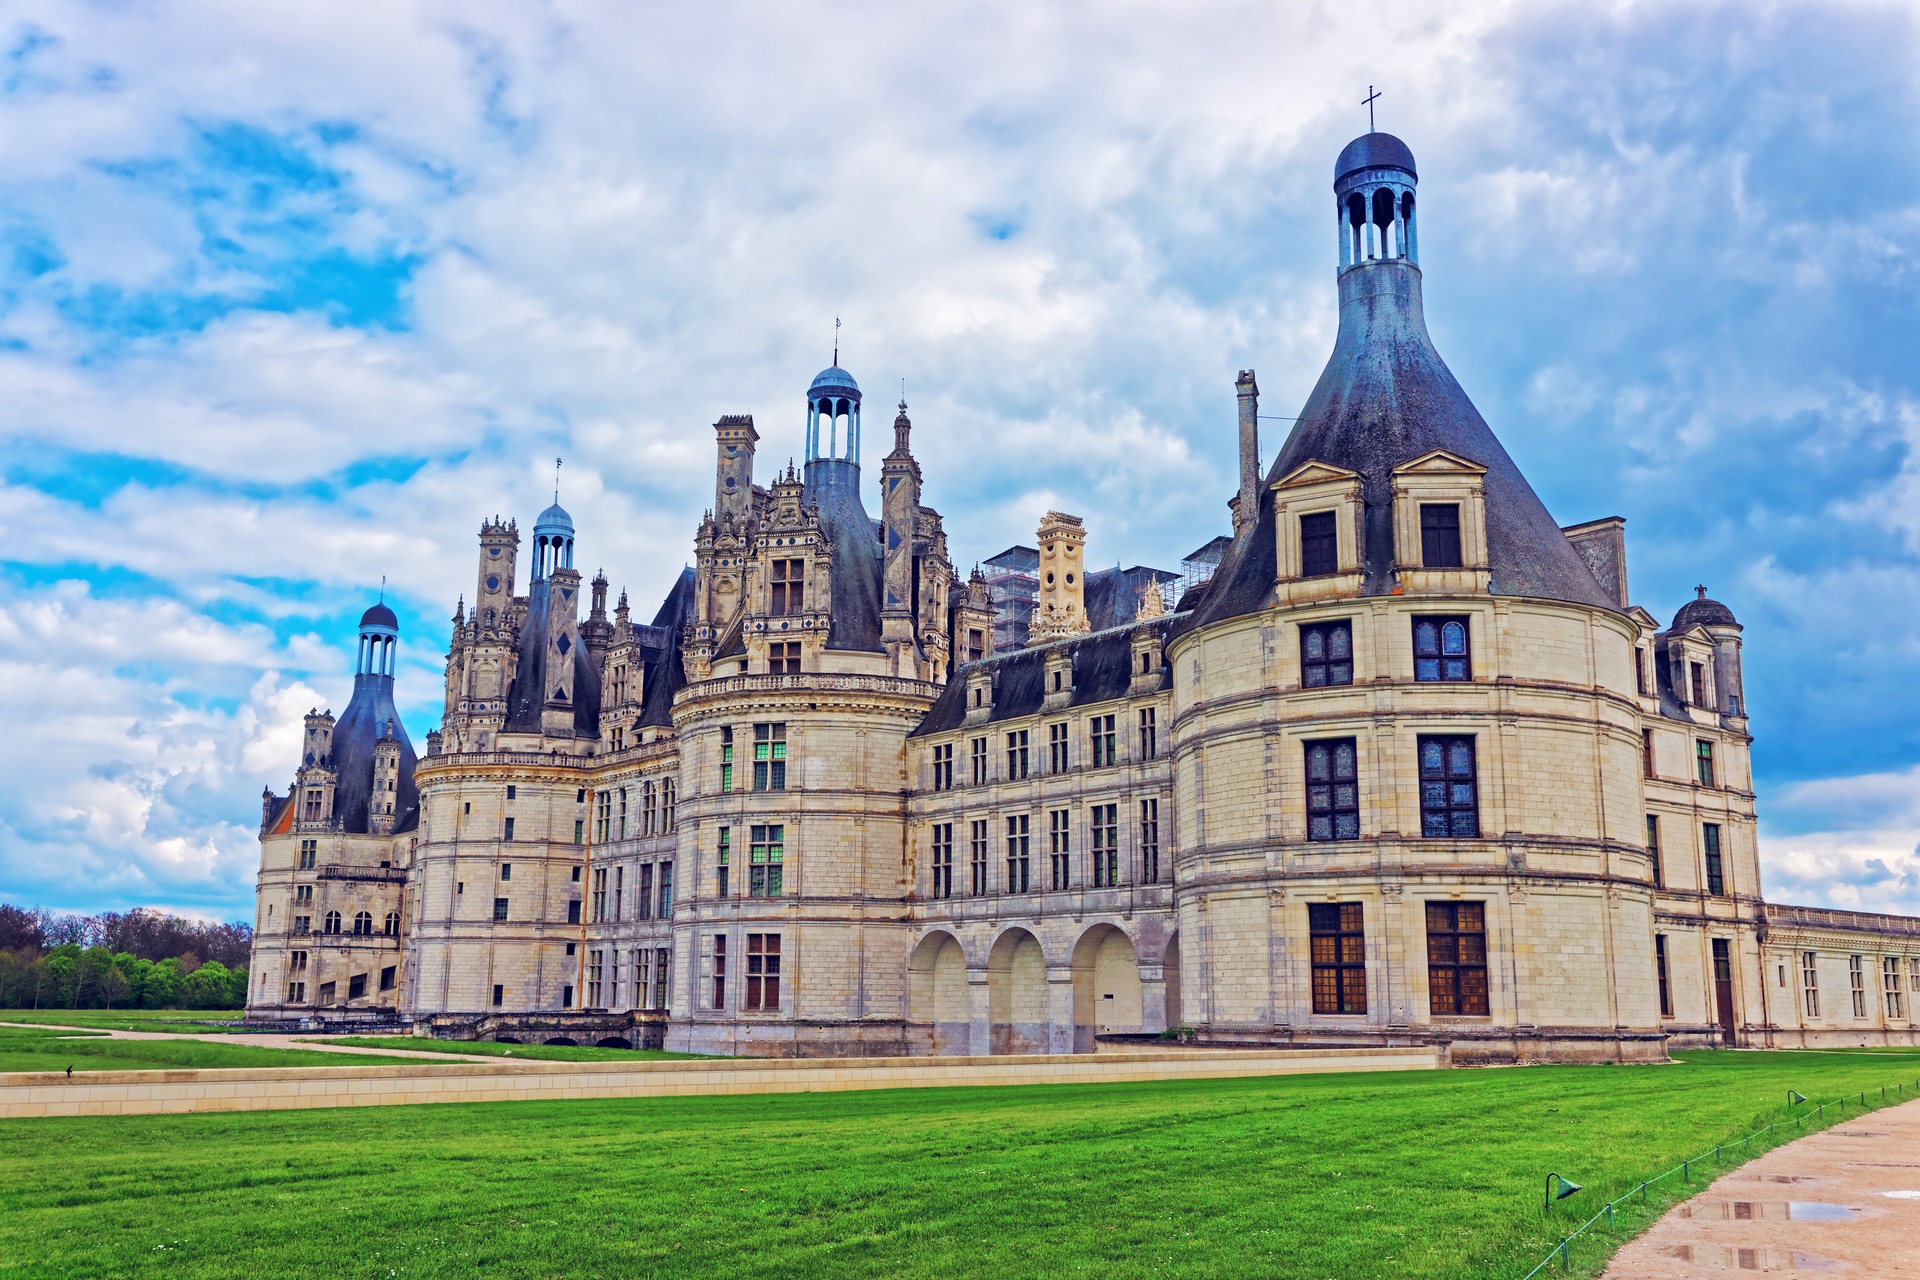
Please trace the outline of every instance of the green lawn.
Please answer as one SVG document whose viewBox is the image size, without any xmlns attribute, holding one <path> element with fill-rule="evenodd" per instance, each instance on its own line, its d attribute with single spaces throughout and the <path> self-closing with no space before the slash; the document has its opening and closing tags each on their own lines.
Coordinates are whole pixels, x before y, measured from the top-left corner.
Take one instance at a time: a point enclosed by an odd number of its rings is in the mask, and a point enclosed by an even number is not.
<svg viewBox="0 0 1920 1280">
<path fill-rule="evenodd" d="M 348 1037 L 315 1039 L 319 1043 L 368 1048 L 398 1049 L 439 1053 L 479 1055 L 541 1060 L 580 1061 L 617 1061 L 691 1059 L 707 1056 L 652 1050 L 625 1050 L 583 1046 L 574 1047 L 500 1043 L 487 1041 L 442 1041 L 405 1036 L 385 1037 Z"/>
<path fill-rule="evenodd" d="M 114 1040 L 99 1032 L 61 1032 L 27 1026 L 0 1025 L 0 1072 L 64 1072 L 70 1065 L 74 1072 L 192 1068 L 231 1068 L 326 1065 L 335 1066 L 397 1061 L 302 1050 L 279 1050 L 236 1044 L 187 1040 Z M 5 1275 L 5 1263 L 0 1260 L 0 1275 Z"/>
<path fill-rule="evenodd" d="M 1663 1068 L 1543 1068 L 1160 1083 L 365 1109 L 0 1122 L 0 1277 L 236 1276 L 577 1277 L 1517 1277 L 1602 1199 L 1781 1112 L 1789 1087 L 1820 1100 L 1920 1077 L 1920 1056 L 1704 1053 Z M 1588 1185 L 1549 1219 L 1540 1210 L 1541 1180 L 1551 1170 Z M 1594 1270 L 1602 1250 L 1576 1249 L 1576 1270 Z"/>
<path fill-rule="evenodd" d="M 148 1031 L 173 1031 L 195 1034 L 220 1034 L 236 1029 L 244 1015 L 238 1010 L 191 1011 L 173 1010 L 34 1010 L 0 1009 L 0 1023 L 86 1027 L 110 1030 Z"/>
</svg>

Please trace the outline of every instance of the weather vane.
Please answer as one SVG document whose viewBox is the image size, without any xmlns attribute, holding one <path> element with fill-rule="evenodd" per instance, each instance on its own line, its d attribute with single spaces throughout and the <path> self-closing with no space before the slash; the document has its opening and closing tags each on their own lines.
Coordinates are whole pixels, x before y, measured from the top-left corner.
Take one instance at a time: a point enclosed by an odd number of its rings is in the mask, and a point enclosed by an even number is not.
<svg viewBox="0 0 1920 1280">
<path fill-rule="evenodd" d="M 381 603 L 384 603 L 384 589 L 386 581 L 386 575 L 383 574 L 381 579 L 380 596 L 379 598 Z"/>
<path fill-rule="evenodd" d="M 1369 84 L 1369 95 L 1363 100 L 1369 111 L 1369 132 L 1376 132 L 1374 117 L 1374 103 L 1381 95 Z"/>
<path fill-rule="evenodd" d="M 832 366 L 838 368 L 838 337 L 841 326 L 841 322 L 840 318 L 836 316 L 835 321 L 835 330 L 833 354 Z"/>
<path fill-rule="evenodd" d="M 555 463 L 556 473 L 555 482 L 554 501 L 557 505 L 559 496 L 559 480 L 562 461 L 561 457 L 556 457 Z"/>
</svg>

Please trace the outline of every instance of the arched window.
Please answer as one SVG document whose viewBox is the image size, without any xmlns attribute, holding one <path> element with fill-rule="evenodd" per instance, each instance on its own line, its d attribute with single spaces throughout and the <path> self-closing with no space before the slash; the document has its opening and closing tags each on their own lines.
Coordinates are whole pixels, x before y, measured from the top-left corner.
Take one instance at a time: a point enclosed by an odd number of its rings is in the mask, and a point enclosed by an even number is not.
<svg viewBox="0 0 1920 1280">
<path fill-rule="evenodd" d="M 353 925 L 353 932 L 355 936 L 371 936 L 373 932 L 373 919 L 370 912 L 362 911 L 355 915 Z"/>
<path fill-rule="evenodd" d="M 1466 618 L 1417 618 L 1414 625 L 1415 679 L 1422 682 L 1462 682 L 1471 680 L 1470 642 Z"/>
<path fill-rule="evenodd" d="M 1316 624 L 1301 627 L 1301 659 L 1302 687 L 1312 688 L 1353 684 L 1353 670 L 1350 622 L 1343 620 L 1338 622 Z"/>
<path fill-rule="evenodd" d="M 389 937 L 398 937 L 400 932 L 400 916 L 398 912 L 388 912 L 385 917 L 384 934 Z"/>
<path fill-rule="evenodd" d="M 341 913 L 337 911 L 328 911 L 324 918 L 324 933 L 336 935 L 341 933 Z"/>
</svg>

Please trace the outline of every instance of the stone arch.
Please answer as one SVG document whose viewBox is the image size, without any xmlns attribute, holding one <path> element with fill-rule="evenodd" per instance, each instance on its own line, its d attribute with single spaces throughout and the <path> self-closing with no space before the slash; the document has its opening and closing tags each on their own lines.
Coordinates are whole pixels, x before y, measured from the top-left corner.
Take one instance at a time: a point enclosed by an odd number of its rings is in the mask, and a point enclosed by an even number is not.
<svg viewBox="0 0 1920 1280">
<path fill-rule="evenodd" d="M 1012 927 L 997 937 L 988 958 L 990 1052 L 997 1054 L 1043 1054 L 1049 1052 L 1049 1003 L 1044 952 L 1037 937 L 1025 928 Z"/>
<path fill-rule="evenodd" d="M 1094 1052 L 1096 1035 L 1102 1032 L 1140 1032 L 1142 1028 L 1142 987 L 1136 950 L 1125 931 L 1110 923 L 1097 923 L 1088 928 L 1077 941 L 1072 954 L 1073 992 L 1073 1052 Z"/>
<path fill-rule="evenodd" d="M 1179 935 L 1177 931 L 1169 935 L 1166 945 L 1163 963 L 1166 1027 L 1171 1030 L 1182 1026 L 1181 960 Z"/>
<path fill-rule="evenodd" d="M 953 933 L 935 930 L 924 937 L 911 955 L 908 966 L 908 996 L 909 1020 L 918 1027 L 926 1027 L 932 1054 L 966 1055 L 969 1051 L 970 1013 L 965 950 Z"/>
</svg>

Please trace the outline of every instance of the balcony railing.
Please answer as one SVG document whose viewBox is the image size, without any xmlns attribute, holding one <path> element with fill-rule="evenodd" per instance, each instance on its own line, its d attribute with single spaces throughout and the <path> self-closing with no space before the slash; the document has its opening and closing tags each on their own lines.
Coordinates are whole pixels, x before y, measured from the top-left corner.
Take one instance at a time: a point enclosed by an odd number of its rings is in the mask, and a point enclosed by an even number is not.
<svg viewBox="0 0 1920 1280">
<path fill-rule="evenodd" d="M 408 874 L 403 868 L 373 867 L 345 864 L 326 864 L 318 868 L 318 879 L 325 880 L 396 884 L 405 884 Z"/>
<path fill-rule="evenodd" d="M 1883 914 L 1777 904 L 1765 905 L 1766 917 L 1770 925 L 1796 925 L 1861 931 L 1920 934 L 1920 918 Z"/>
<path fill-rule="evenodd" d="M 728 676 L 691 683 L 678 692 L 673 699 L 676 705 L 687 701 L 748 693 L 785 692 L 862 692 L 930 699 L 937 696 L 942 687 L 934 683 L 905 678 L 853 673 L 802 673 L 798 674 L 756 674 Z"/>
</svg>

